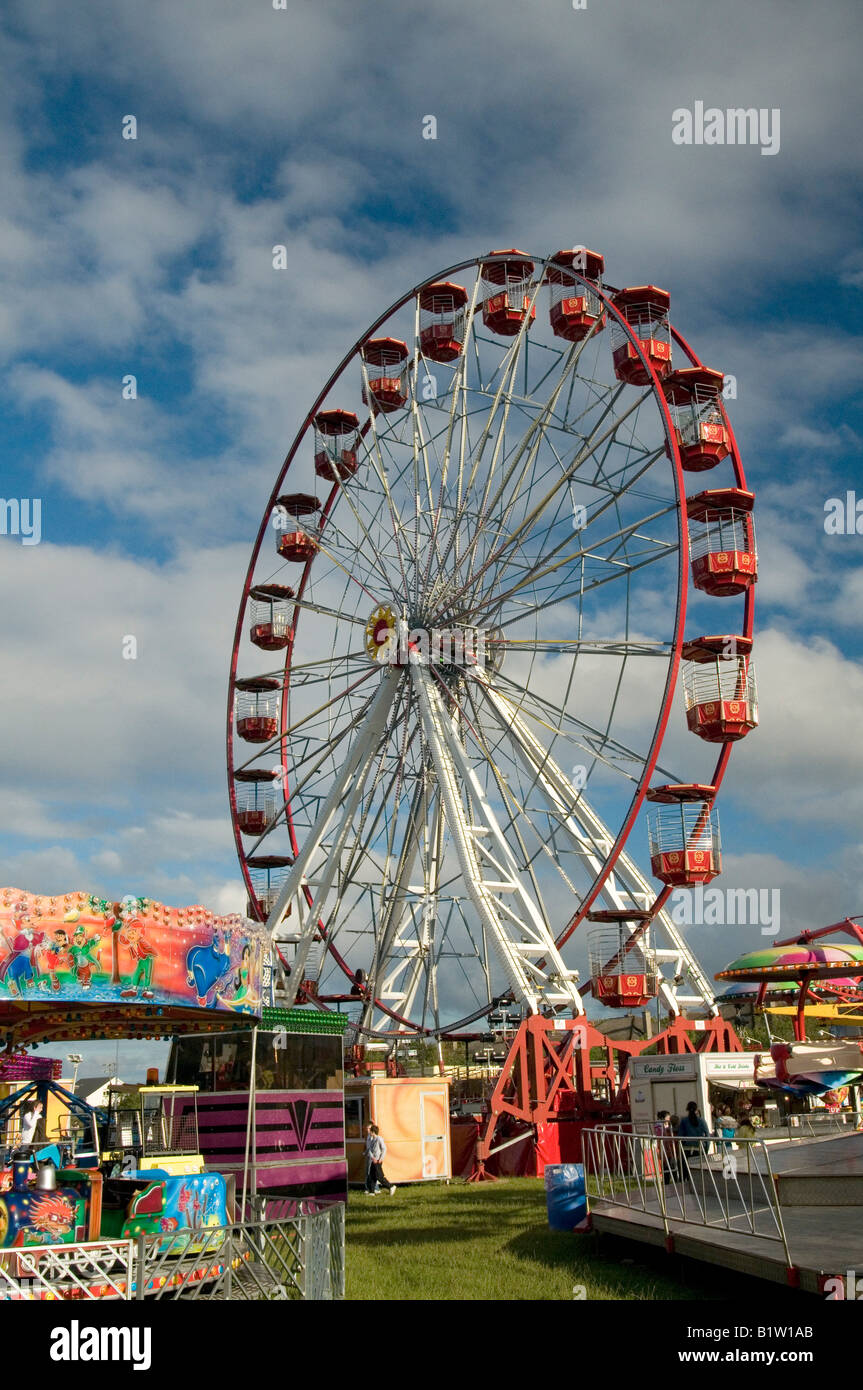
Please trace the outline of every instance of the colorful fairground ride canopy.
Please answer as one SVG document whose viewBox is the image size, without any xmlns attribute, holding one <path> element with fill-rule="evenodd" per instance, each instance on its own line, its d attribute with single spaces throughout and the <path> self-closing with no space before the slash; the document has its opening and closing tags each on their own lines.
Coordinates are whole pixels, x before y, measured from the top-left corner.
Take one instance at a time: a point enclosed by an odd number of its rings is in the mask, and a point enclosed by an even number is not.
<svg viewBox="0 0 863 1390">
<path fill-rule="evenodd" d="M 272 1004 L 272 973 L 269 942 L 264 926 L 237 914 L 217 916 L 201 905 L 174 909 L 154 900 L 128 895 L 114 902 L 80 891 L 49 897 L 9 888 L 0 889 L 0 1029 L 8 1049 L 52 1039 L 154 1038 L 237 1026 L 237 1015 L 259 1019 L 262 1007 Z"/>
</svg>

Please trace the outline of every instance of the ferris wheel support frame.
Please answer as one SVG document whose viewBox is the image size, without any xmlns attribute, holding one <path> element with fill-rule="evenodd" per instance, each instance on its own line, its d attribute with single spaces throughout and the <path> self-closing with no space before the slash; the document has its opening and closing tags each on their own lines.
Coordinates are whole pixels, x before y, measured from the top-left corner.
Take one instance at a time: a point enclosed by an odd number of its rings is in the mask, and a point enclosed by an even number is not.
<svg viewBox="0 0 863 1390">
<path fill-rule="evenodd" d="M 431 672 L 415 661 L 409 668 L 418 698 L 424 732 L 435 765 L 446 819 L 470 897 L 481 921 L 494 946 L 513 989 L 532 1014 L 544 1005 L 554 1007 L 569 1004 L 576 1014 L 585 1010 L 575 983 L 576 973 L 568 969 L 557 951 L 551 930 L 523 884 L 514 856 L 470 761 L 457 736 Z M 472 820 L 468 819 L 458 779 L 471 796 Z M 505 903 L 504 895 L 517 905 L 514 910 Z"/>
<path fill-rule="evenodd" d="M 578 791 L 530 731 L 517 711 L 508 700 L 477 675 L 474 681 L 484 692 L 502 725 L 509 729 L 512 743 L 560 816 L 559 825 L 570 837 L 586 863 L 598 872 L 613 841 L 612 836 L 583 793 Z M 691 981 L 699 991 L 699 996 L 680 996 L 674 983 L 663 979 L 660 989 L 671 1013 L 679 1016 L 684 1004 L 705 1006 L 713 1016 L 719 1012 L 708 977 L 665 911 L 656 909 L 656 892 L 624 850 L 620 855 L 614 873 L 604 880 L 600 892 L 611 907 L 622 910 L 632 906 L 640 910 L 652 909 L 655 915 L 650 925 L 658 920 L 673 945 L 673 952 L 653 950 L 658 959 L 674 959 L 676 976 L 685 963 Z M 616 880 L 622 880 L 622 892 Z"/>
<path fill-rule="evenodd" d="M 651 1039 L 624 1041 L 610 1039 L 585 1018 L 550 1019 L 535 1015 L 522 1021 L 489 1098 L 489 1111 L 482 1133 L 478 1136 L 473 1169 L 467 1182 L 496 1179 L 487 1164 L 509 1141 L 495 1145 L 498 1127 L 504 1117 L 525 1125 L 524 1138 L 532 1132 L 536 1149 L 539 1125 L 550 1125 L 557 1132 L 553 1161 L 578 1162 L 582 1161 L 581 1131 L 604 1120 L 629 1117 L 628 1058 L 639 1055 L 649 1047 L 666 1056 L 743 1050 L 732 1026 L 719 1016 L 697 1022 L 681 1017 Z M 592 1088 L 597 1080 L 605 1083 L 610 1094 L 607 1103 L 597 1099 Z M 606 1054 L 603 1061 L 591 1061 L 591 1049 L 600 1049 Z"/>
<path fill-rule="evenodd" d="M 395 670 L 386 670 L 368 712 L 364 727 L 359 732 L 310 833 L 286 877 L 267 920 L 267 928 L 274 939 L 289 907 L 296 900 L 300 917 L 300 928 L 290 977 L 284 984 L 284 1006 L 292 1007 L 303 979 L 303 972 L 314 937 L 320 933 L 322 907 L 339 869 L 341 852 L 349 838 L 353 817 L 362 794 L 367 774 L 382 739 L 399 684 Z M 321 876 L 312 882 L 305 876 L 310 860 L 319 848 L 341 808 L 341 815 L 337 831 Z"/>
</svg>

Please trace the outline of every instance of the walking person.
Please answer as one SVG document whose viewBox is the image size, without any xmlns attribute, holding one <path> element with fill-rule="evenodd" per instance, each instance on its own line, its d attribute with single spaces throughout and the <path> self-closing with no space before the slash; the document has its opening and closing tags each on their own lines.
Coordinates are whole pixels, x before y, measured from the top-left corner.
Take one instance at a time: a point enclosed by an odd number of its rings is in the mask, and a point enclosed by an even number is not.
<svg viewBox="0 0 863 1390">
<path fill-rule="evenodd" d="M 369 1124 L 366 1129 L 365 1150 L 365 1195 L 376 1195 L 376 1166 L 373 1154 L 377 1147 L 374 1132 L 376 1126 Z"/>
<path fill-rule="evenodd" d="M 386 1143 L 381 1135 L 377 1125 L 370 1123 L 367 1129 L 367 1135 L 365 1148 L 366 1156 L 366 1191 L 368 1195 L 377 1195 L 382 1186 L 388 1188 L 389 1195 L 393 1195 L 396 1189 L 395 1185 L 388 1182 L 383 1172 L 382 1163 L 387 1151 Z"/>
</svg>

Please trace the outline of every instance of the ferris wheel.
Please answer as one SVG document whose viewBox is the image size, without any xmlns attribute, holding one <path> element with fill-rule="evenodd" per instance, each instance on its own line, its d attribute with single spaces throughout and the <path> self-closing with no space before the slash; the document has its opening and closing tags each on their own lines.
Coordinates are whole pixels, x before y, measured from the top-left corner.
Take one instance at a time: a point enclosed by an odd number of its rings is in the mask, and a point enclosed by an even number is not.
<svg viewBox="0 0 863 1390">
<path fill-rule="evenodd" d="M 368 1034 L 454 1034 L 506 1006 L 530 1013 L 583 1013 L 586 991 L 612 1007 L 633 1007 L 660 995 L 669 1012 L 718 1011 L 710 983 L 665 906 L 674 888 L 709 882 L 722 868 L 716 802 L 732 746 L 758 723 L 751 641 L 756 558 L 752 502 L 723 401 L 723 374 L 706 367 L 670 323 L 670 294 L 651 284 L 615 289 L 605 281 L 603 256 L 582 247 L 542 257 L 511 248 L 454 265 L 401 297 L 363 334 L 319 393 L 279 473 L 261 521 L 244 585 L 232 655 L 228 707 L 228 777 L 235 838 L 252 915 L 268 922 L 281 964 L 283 1002 L 353 1000 Z M 685 632 L 689 592 L 722 615 L 695 636 Z M 725 486 L 687 492 L 689 476 L 718 467 Z M 672 741 L 690 781 L 664 765 Z"/>
</svg>

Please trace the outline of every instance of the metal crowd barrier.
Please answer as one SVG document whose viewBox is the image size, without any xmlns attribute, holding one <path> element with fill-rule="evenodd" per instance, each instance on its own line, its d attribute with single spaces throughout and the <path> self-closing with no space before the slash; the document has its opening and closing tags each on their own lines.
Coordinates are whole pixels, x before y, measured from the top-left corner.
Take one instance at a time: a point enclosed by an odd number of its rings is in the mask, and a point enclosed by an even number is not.
<svg viewBox="0 0 863 1390">
<path fill-rule="evenodd" d="M 194 1299 L 209 1301 L 243 1301 L 338 1300 L 344 1298 L 344 1205 L 334 1204 L 312 1214 L 237 1222 L 220 1226 L 185 1229 L 159 1234 L 140 1234 L 130 1240 L 106 1240 L 64 1245 L 34 1246 L 0 1252 L 0 1301 Z"/>
</svg>

